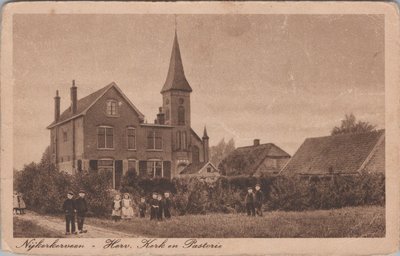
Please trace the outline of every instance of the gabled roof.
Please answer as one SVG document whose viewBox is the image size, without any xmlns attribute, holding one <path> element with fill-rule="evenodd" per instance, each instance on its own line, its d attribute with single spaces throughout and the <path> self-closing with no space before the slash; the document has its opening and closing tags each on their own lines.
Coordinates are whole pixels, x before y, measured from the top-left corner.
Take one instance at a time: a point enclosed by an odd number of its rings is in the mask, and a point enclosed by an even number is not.
<svg viewBox="0 0 400 256">
<path fill-rule="evenodd" d="M 243 147 L 239 147 L 232 152 L 220 162 L 219 169 L 227 175 L 249 174 L 254 174 L 259 166 L 262 164 L 267 157 L 274 158 L 290 158 L 289 154 L 272 143 L 263 144 Z"/>
<path fill-rule="evenodd" d="M 199 162 L 197 163 L 192 163 L 185 167 L 180 173 L 181 174 L 195 174 L 197 173 L 203 168 L 207 165 L 211 165 L 217 172 L 219 170 L 210 162 Z"/>
<path fill-rule="evenodd" d="M 78 117 L 86 114 L 87 110 L 97 102 L 109 89 L 114 88 L 117 90 L 128 103 L 138 114 L 140 119 L 144 119 L 144 116 L 133 104 L 126 96 L 116 84 L 117 83 L 113 82 L 108 85 L 82 98 L 77 101 L 77 110 L 75 114 L 73 114 L 70 107 L 65 110 L 60 116 L 59 120 L 50 124 L 47 128 L 49 129 L 53 127 L 61 124 Z"/>
<path fill-rule="evenodd" d="M 175 34 L 172 50 L 169 68 L 166 80 L 164 85 L 161 91 L 161 93 L 172 90 L 179 90 L 181 91 L 192 92 L 192 89 L 189 84 L 185 76 L 182 62 L 180 50 L 176 30 Z"/>
<path fill-rule="evenodd" d="M 332 172 L 335 173 L 355 173 L 359 172 L 368 160 L 372 157 L 371 154 L 379 143 L 384 142 L 384 130 L 354 134 L 346 134 L 331 136 L 311 138 L 307 138 L 284 168 L 282 169 L 281 173 L 286 174 L 328 174 Z"/>
</svg>

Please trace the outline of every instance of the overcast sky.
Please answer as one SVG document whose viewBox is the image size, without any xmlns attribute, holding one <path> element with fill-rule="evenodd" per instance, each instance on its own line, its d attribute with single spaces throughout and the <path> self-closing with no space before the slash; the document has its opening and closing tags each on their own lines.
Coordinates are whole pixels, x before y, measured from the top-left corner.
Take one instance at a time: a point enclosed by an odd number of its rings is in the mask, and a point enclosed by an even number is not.
<svg viewBox="0 0 400 256">
<path fill-rule="evenodd" d="M 261 143 L 273 142 L 292 155 L 306 138 L 326 135 L 348 113 L 352 112 L 359 118 L 384 128 L 384 16 L 370 15 L 177 15 L 178 37 L 186 76 L 192 88 L 192 127 L 200 136 L 206 124 L 211 146 L 223 139 L 235 138 L 236 146 L 250 145 L 255 137 L 261 139 Z M 15 168 L 19 168 L 32 161 L 38 161 L 49 142 L 49 132 L 46 128 L 54 119 L 54 95 L 56 89 L 60 90 L 62 111 L 69 106 L 69 89 L 73 78 L 77 82 L 79 99 L 114 81 L 146 117 L 149 122 L 153 120 L 161 103 L 160 91 L 166 78 L 173 40 L 175 19 L 173 15 L 14 15 L 14 155 Z"/>
</svg>

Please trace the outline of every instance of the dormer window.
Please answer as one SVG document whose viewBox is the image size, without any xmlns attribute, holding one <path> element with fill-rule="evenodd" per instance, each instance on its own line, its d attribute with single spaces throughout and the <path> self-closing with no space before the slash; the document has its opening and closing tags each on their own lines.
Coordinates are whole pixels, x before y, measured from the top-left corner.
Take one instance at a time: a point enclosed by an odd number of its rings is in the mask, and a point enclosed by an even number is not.
<svg viewBox="0 0 400 256">
<path fill-rule="evenodd" d="M 117 101 L 113 100 L 108 100 L 106 103 L 106 112 L 108 116 L 117 116 L 118 114 L 118 105 Z"/>
</svg>

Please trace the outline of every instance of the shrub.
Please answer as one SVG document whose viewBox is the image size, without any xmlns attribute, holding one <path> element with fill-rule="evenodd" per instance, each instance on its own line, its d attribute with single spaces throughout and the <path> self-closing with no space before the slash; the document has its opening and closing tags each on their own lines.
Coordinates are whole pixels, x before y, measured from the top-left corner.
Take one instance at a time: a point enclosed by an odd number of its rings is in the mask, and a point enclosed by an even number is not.
<svg viewBox="0 0 400 256">
<path fill-rule="evenodd" d="M 71 186 L 72 177 L 64 172 L 58 172 L 53 165 L 47 165 L 31 163 L 31 164 L 25 166 L 23 170 L 19 172 L 15 182 L 16 186 L 15 190 L 22 193 L 25 202 L 28 208 L 47 213 L 54 213 L 61 212 L 62 205 L 67 193 Z"/>
<path fill-rule="evenodd" d="M 87 193 L 85 197 L 88 205 L 88 215 L 104 216 L 111 212 L 112 194 L 110 182 L 112 179 L 112 173 L 108 171 L 99 171 L 91 173 L 85 172 L 79 173 L 73 176 L 73 189 L 77 194 L 81 188 Z"/>
</svg>

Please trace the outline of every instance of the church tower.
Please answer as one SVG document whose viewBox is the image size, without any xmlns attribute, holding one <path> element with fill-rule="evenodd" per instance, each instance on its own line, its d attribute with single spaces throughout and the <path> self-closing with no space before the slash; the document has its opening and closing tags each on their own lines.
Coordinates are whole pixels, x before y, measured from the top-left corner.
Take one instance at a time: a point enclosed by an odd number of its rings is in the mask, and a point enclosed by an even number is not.
<svg viewBox="0 0 400 256">
<path fill-rule="evenodd" d="M 175 30 L 175 34 L 167 77 L 161 92 L 163 99 L 163 105 L 162 109 L 165 114 L 165 124 L 173 126 L 186 127 L 190 127 L 191 123 L 190 108 L 190 96 L 192 89 L 189 84 L 185 76 L 183 67 L 179 45 L 177 36 L 177 32 Z"/>
</svg>

